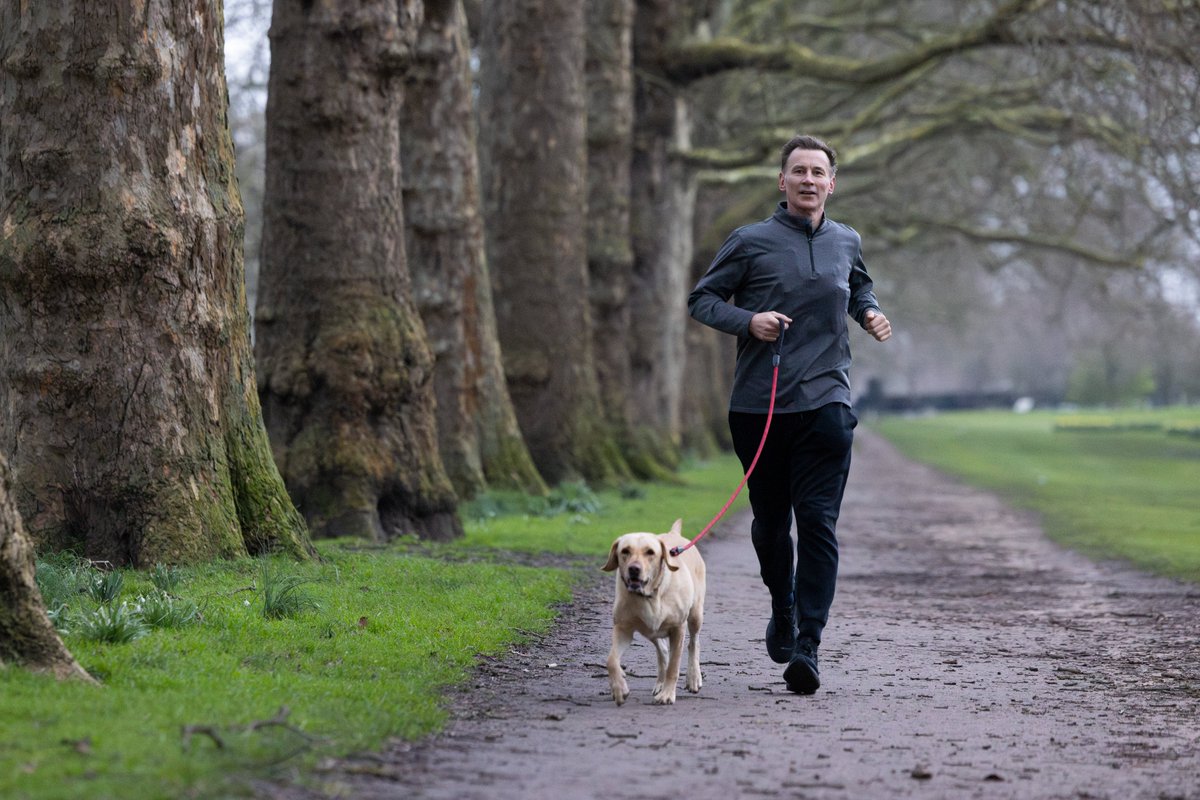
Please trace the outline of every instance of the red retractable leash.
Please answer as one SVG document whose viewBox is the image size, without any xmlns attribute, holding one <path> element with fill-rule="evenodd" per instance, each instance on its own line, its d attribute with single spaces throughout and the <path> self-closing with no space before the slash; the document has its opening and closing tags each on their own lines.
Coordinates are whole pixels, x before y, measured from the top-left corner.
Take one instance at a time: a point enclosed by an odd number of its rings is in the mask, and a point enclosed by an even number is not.
<svg viewBox="0 0 1200 800">
<path fill-rule="evenodd" d="M 755 455 L 740 483 L 724 506 L 700 533 L 685 545 L 681 547 L 673 547 L 670 551 L 671 556 L 677 556 L 692 547 L 711 530 L 716 523 L 728 510 L 748 480 L 756 465 L 765 445 L 772 420 L 776 396 L 780 359 L 786 327 L 783 321 L 779 319 L 779 333 L 772 361 L 773 365 L 773 374 L 770 400 L 767 418 L 762 436 Z"/>
</svg>

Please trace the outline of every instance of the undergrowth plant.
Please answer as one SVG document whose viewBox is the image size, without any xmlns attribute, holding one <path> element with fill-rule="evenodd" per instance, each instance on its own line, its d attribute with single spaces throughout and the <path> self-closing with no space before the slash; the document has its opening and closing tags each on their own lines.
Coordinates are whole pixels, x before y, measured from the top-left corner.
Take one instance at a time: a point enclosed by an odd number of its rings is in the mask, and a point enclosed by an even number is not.
<svg viewBox="0 0 1200 800">
<path fill-rule="evenodd" d="M 181 571 L 177 567 L 165 565 L 161 563 L 156 563 L 148 576 L 155 587 L 165 594 L 170 594 L 174 592 L 178 586 L 181 580 Z"/>
<path fill-rule="evenodd" d="M 120 595 L 124 582 L 124 573 L 120 570 L 113 570 L 109 571 L 91 570 L 87 577 L 86 587 L 91 596 L 99 603 L 106 604 L 113 602 Z"/>
<path fill-rule="evenodd" d="M 261 566 L 262 615 L 268 619 L 283 619 L 293 617 L 307 610 L 315 610 L 320 606 L 311 595 L 301 588 L 312 580 L 294 573 L 288 573 L 264 560 Z"/>
<path fill-rule="evenodd" d="M 196 602 L 186 598 L 174 598 L 162 591 L 158 591 L 139 597 L 135 608 L 147 625 L 153 628 L 178 628 L 199 621 L 200 612 Z"/>
<path fill-rule="evenodd" d="M 47 609 L 56 610 L 68 606 L 77 600 L 82 589 L 82 576 L 84 567 L 73 554 L 51 554 L 38 559 L 35 566 L 35 579 Z"/>
<path fill-rule="evenodd" d="M 147 634 L 148 626 L 139 614 L 125 603 L 118 605 L 109 604 L 100 606 L 89 613 L 74 616 L 69 623 L 76 633 L 89 640 L 118 644 L 130 642 Z"/>
<path fill-rule="evenodd" d="M 466 519 L 480 521 L 506 516 L 521 515 L 543 518 L 551 518 L 567 514 L 582 516 L 593 515 L 602 511 L 603 503 L 599 495 L 583 481 L 561 483 L 546 495 L 527 495 L 510 492 L 485 492 L 463 505 L 461 513 Z"/>
</svg>

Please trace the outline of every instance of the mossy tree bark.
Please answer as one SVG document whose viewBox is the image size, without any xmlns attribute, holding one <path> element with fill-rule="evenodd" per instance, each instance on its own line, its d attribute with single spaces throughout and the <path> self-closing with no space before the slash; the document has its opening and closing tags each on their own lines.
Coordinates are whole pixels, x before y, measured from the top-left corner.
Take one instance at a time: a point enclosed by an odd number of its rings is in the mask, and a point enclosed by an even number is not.
<svg viewBox="0 0 1200 800">
<path fill-rule="evenodd" d="M 578 476 L 594 481 L 607 481 L 625 472 L 626 466 L 604 422 L 596 376 L 588 292 L 586 230 L 587 211 L 584 56 L 584 6 L 576 0 L 523 0 L 484 5 L 481 38 L 480 130 L 488 256 L 494 284 L 497 319 L 509 388 L 526 442 L 542 475 L 551 483 Z"/>
<path fill-rule="evenodd" d="M 685 451 L 698 457 L 707 457 L 732 446 L 728 425 L 728 405 L 735 365 L 736 343 L 735 338 L 704 325 L 692 323 L 685 327 L 685 364 L 686 386 L 681 403 L 681 444 Z M 700 183 L 694 219 L 695 243 L 690 270 L 689 282 L 692 286 L 704 275 L 730 227 L 723 217 L 748 203 L 739 203 L 736 194 Z M 755 202 L 751 206 L 755 212 L 763 206 L 762 202 Z"/>
<path fill-rule="evenodd" d="M 11 497 L 11 475 L 6 461 L 0 456 L 0 666 L 9 661 L 20 663 L 34 670 L 50 672 L 60 679 L 70 678 L 91 679 L 63 644 L 48 616 L 35 580 L 35 564 L 33 548 L 23 529 L 20 516 Z"/>
<path fill-rule="evenodd" d="M 220 0 L 28 3 L 0 2 L 0 419 L 0 451 L 8 452 L 16 478 L 16 498 L 30 536 L 38 546 L 75 549 L 91 558 L 142 566 L 284 550 L 301 558 L 310 553 L 305 527 L 285 491 L 271 455 L 258 404 L 248 328 L 242 253 L 243 214 L 234 174 L 223 65 L 222 14 Z"/>
<path fill-rule="evenodd" d="M 317 536 L 351 535 L 380 540 L 407 533 L 440 539 L 462 534 L 455 512 L 456 497 L 438 452 L 432 380 L 433 360 L 415 301 L 405 255 L 399 129 L 404 70 L 408 68 L 423 5 L 415 0 L 305 3 L 276 1 L 270 34 L 272 51 L 267 112 L 267 153 L 262 264 L 256 322 L 261 398 L 275 453 L 291 494 Z"/>
<path fill-rule="evenodd" d="M 440 452 L 457 491 L 465 497 L 492 486 L 541 494 L 547 490 L 521 435 L 504 376 L 485 250 L 466 20 L 461 0 L 427 0 L 412 67 L 406 71 L 401 127 L 407 255 L 414 281 L 415 295 L 435 359 L 434 374 Z"/>
<path fill-rule="evenodd" d="M 673 155 L 690 148 L 691 108 L 686 94 L 664 78 L 664 61 L 671 45 L 690 33 L 697 11 L 676 0 L 644 0 L 638 3 L 634 32 L 634 56 L 636 80 L 632 202 L 634 264 L 632 318 L 632 392 L 641 448 L 672 469 L 678 464 L 681 435 L 681 410 L 685 360 L 686 300 L 690 287 L 696 179 L 691 169 Z"/>
<path fill-rule="evenodd" d="M 637 450 L 633 427 L 630 308 L 634 263 L 630 226 L 633 137 L 633 98 L 632 35 L 635 5 L 633 0 L 587 0 L 587 90 L 588 198 L 587 202 L 588 272 L 597 372 L 604 415 L 633 473 L 643 478 L 656 476 L 657 469 L 647 469 L 647 463 L 657 466 L 657 462 Z"/>
</svg>

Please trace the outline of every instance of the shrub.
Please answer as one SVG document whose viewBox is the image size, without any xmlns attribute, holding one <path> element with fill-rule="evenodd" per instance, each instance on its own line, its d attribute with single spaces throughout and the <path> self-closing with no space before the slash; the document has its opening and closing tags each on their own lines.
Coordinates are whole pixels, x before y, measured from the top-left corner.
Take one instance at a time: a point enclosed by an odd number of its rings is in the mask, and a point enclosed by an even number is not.
<svg viewBox="0 0 1200 800">
<path fill-rule="evenodd" d="M 197 605 L 191 600 L 173 598 L 164 592 L 157 592 L 147 596 L 139 596 L 136 608 L 147 625 L 152 628 L 175 628 L 184 626 L 198 620 L 200 615 Z"/>
<path fill-rule="evenodd" d="M 269 619 L 279 619 L 293 617 L 306 610 L 319 608 L 317 602 L 300 588 L 311 581 L 294 574 L 284 574 L 274 569 L 264 560 L 262 567 L 262 588 L 263 616 Z"/>
<path fill-rule="evenodd" d="M 118 606 L 108 605 L 101 606 L 89 614 L 82 614 L 74 619 L 77 633 L 87 639 L 115 644 L 128 642 L 147 634 L 149 629 L 141 617 L 124 602 Z"/>
<path fill-rule="evenodd" d="M 160 563 L 156 563 L 149 576 L 154 586 L 164 593 L 169 594 L 173 593 L 180 581 L 181 577 L 180 571 L 177 567 L 167 566 Z"/>
<path fill-rule="evenodd" d="M 118 570 L 104 572 L 97 570 L 92 570 L 87 577 L 86 587 L 89 594 L 99 603 L 108 604 L 115 600 L 120 594 L 124 581 L 124 573 Z"/>
<path fill-rule="evenodd" d="M 84 572 L 80 561 L 71 554 L 57 554 L 38 559 L 35 568 L 35 579 L 46 607 L 50 609 L 59 609 L 72 603 L 81 591 L 81 583 Z"/>
</svg>

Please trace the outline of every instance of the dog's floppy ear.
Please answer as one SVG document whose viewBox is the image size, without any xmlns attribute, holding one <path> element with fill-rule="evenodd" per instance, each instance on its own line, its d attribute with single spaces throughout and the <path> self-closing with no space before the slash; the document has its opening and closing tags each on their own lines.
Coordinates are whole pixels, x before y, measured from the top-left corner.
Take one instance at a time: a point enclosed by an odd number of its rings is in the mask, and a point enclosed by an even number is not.
<svg viewBox="0 0 1200 800">
<path fill-rule="evenodd" d="M 620 536 L 613 543 L 610 549 L 607 562 L 601 569 L 604 571 L 612 571 L 618 567 L 619 562 L 617 552 L 618 545 L 620 541 Z"/>
<path fill-rule="evenodd" d="M 660 538 L 659 544 L 662 554 L 662 559 L 665 566 L 672 571 L 676 571 L 680 569 L 680 563 L 677 558 L 671 554 L 671 549 L 667 544 L 665 540 Z"/>
</svg>

